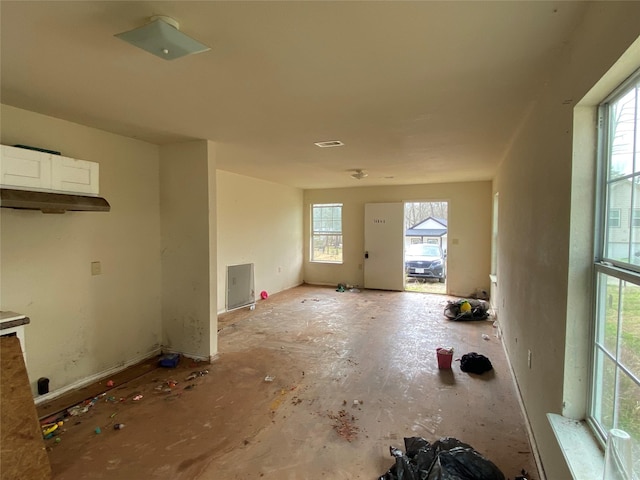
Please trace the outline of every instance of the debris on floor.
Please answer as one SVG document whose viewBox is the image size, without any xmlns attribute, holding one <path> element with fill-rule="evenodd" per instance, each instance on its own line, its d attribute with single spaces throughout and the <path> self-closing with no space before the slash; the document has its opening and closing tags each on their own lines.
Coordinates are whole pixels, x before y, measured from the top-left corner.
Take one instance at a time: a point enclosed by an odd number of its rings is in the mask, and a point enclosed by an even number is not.
<svg viewBox="0 0 640 480">
<path fill-rule="evenodd" d="M 167 355 L 162 355 L 159 360 L 159 365 L 162 367 L 170 368 L 174 368 L 178 365 L 180 358 L 180 354 L 165 354 Z"/>
<path fill-rule="evenodd" d="M 454 351 L 454 347 L 437 347 L 436 351 L 438 366 L 439 369 L 450 369 L 451 367 Z"/>
<path fill-rule="evenodd" d="M 477 288 L 473 293 L 469 295 L 470 297 L 471 298 L 483 300 L 489 300 L 489 294 L 485 289 L 481 288 Z"/>
<path fill-rule="evenodd" d="M 200 370 L 202 371 L 197 371 L 191 372 L 189 376 L 187 376 L 185 380 L 188 381 L 192 380 L 198 377 L 204 376 L 209 374 L 209 371 L 207 370 Z"/>
<path fill-rule="evenodd" d="M 419 479 L 439 480 L 462 479 L 505 480 L 504 475 L 494 463 L 487 459 L 469 445 L 451 437 L 442 438 L 432 444 L 420 437 L 404 438 L 406 454 L 394 447 L 390 447 L 390 452 L 397 462 L 378 480 L 398 480 Z"/>
<path fill-rule="evenodd" d="M 448 319 L 456 321 L 484 320 L 488 318 L 489 316 L 487 303 L 482 300 L 470 299 L 471 300 L 461 299 L 463 300 L 448 301 L 443 313 Z"/>
<path fill-rule="evenodd" d="M 486 356 L 474 352 L 469 353 L 465 354 L 461 357 L 460 365 L 460 369 L 464 372 L 479 374 L 482 374 L 493 369 L 492 365 L 490 361 Z"/>
<path fill-rule="evenodd" d="M 358 438 L 359 427 L 354 422 L 358 419 L 354 416 L 349 414 L 343 409 L 336 414 L 332 412 L 327 413 L 328 418 L 334 421 L 333 428 L 340 437 L 350 442 Z"/>
</svg>

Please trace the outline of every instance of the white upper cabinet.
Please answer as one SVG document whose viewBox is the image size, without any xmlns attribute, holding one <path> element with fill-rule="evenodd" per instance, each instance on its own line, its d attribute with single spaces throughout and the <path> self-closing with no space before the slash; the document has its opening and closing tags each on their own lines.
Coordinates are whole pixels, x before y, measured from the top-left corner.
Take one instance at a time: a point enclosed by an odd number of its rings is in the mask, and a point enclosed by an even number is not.
<svg viewBox="0 0 640 480">
<path fill-rule="evenodd" d="M 51 175 L 51 181 L 52 189 L 67 192 L 73 192 L 94 195 L 99 194 L 99 184 L 98 179 L 99 163 L 81 160 L 55 155 L 51 155 L 52 164 Z"/>
<path fill-rule="evenodd" d="M 87 195 L 99 195 L 99 163 L 82 160 L 26 149 L 2 145 L 0 161 L 0 184 L 4 188 L 70 193 L 77 193 Z"/>
<path fill-rule="evenodd" d="M 51 189 L 51 155 L 31 150 L 12 147 L 1 145 L 0 171 L 1 177 L 0 182 L 3 186 L 22 187 L 22 189 L 47 190 Z"/>
</svg>

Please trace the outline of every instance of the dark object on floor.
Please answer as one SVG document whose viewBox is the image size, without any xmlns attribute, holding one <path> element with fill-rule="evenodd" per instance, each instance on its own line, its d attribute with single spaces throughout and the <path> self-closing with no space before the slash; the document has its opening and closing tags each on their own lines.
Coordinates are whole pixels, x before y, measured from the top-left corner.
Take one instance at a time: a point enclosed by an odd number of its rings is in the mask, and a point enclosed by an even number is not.
<svg viewBox="0 0 640 480">
<path fill-rule="evenodd" d="M 487 303 L 481 300 L 472 299 L 467 300 L 448 301 L 443 313 L 448 319 L 456 321 L 486 320 L 489 316 Z"/>
<path fill-rule="evenodd" d="M 37 387 L 38 393 L 39 395 L 43 395 L 49 393 L 49 379 L 45 377 L 42 377 L 37 380 Z"/>
<path fill-rule="evenodd" d="M 513 479 L 515 480 L 528 480 L 528 472 L 526 472 L 523 468 L 521 471 L 521 475 L 518 476 Z"/>
<path fill-rule="evenodd" d="M 486 356 L 479 354 L 475 352 L 471 352 L 467 354 L 464 354 L 461 358 L 460 365 L 460 369 L 464 372 L 479 374 L 482 374 L 493 369 L 492 365 L 490 361 Z"/>
<path fill-rule="evenodd" d="M 404 438 L 405 443 L 406 455 L 398 449 L 390 447 L 391 455 L 396 458 L 396 463 L 378 480 L 505 480 L 504 475 L 492 462 L 484 457 L 469 445 L 450 437 L 443 438 L 431 444 L 423 438 L 419 437 Z"/>
<path fill-rule="evenodd" d="M 179 363 L 180 355 L 178 354 L 167 354 L 162 356 L 161 356 L 159 360 L 159 365 L 162 367 L 173 368 L 177 367 L 178 363 Z"/>
</svg>

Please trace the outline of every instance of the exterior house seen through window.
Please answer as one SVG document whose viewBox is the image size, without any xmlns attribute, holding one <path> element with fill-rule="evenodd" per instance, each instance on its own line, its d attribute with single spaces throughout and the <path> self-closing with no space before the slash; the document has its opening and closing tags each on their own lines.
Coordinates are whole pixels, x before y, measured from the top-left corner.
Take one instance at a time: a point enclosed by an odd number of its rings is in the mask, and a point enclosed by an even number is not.
<svg viewBox="0 0 640 480">
<path fill-rule="evenodd" d="M 312 209 L 311 262 L 342 263 L 343 255 L 342 218 L 342 204 L 313 204 Z"/>
<path fill-rule="evenodd" d="M 620 227 L 620 218 L 621 212 L 619 208 L 611 208 L 609 211 L 609 215 L 608 224 L 610 228 L 615 228 Z"/>
<path fill-rule="evenodd" d="M 636 72 L 600 105 L 599 115 L 602 188 L 598 200 L 600 215 L 595 233 L 596 255 L 594 266 L 595 303 L 591 374 L 591 394 L 588 421 L 603 442 L 613 429 L 621 430 L 630 436 L 633 447 L 633 464 L 622 467 L 640 474 L 640 208 L 640 72 Z M 619 478 L 635 478 L 628 471 Z"/>
</svg>

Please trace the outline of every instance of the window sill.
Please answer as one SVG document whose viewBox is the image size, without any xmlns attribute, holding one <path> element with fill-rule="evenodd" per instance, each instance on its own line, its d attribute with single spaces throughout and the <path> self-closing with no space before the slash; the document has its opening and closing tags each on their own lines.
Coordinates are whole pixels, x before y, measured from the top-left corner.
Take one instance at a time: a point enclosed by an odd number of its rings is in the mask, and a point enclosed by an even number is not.
<svg viewBox="0 0 640 480">
<path fill-rule="evenodd" d="M 548 413 L 547 416 L 562 452 L 572 474 L 574 480 L 601 480 L 604 466 L 604 455 L 597 441 L 594 437 L 586 422 L 573 420 L 557 414 Z"/>
</svg>

